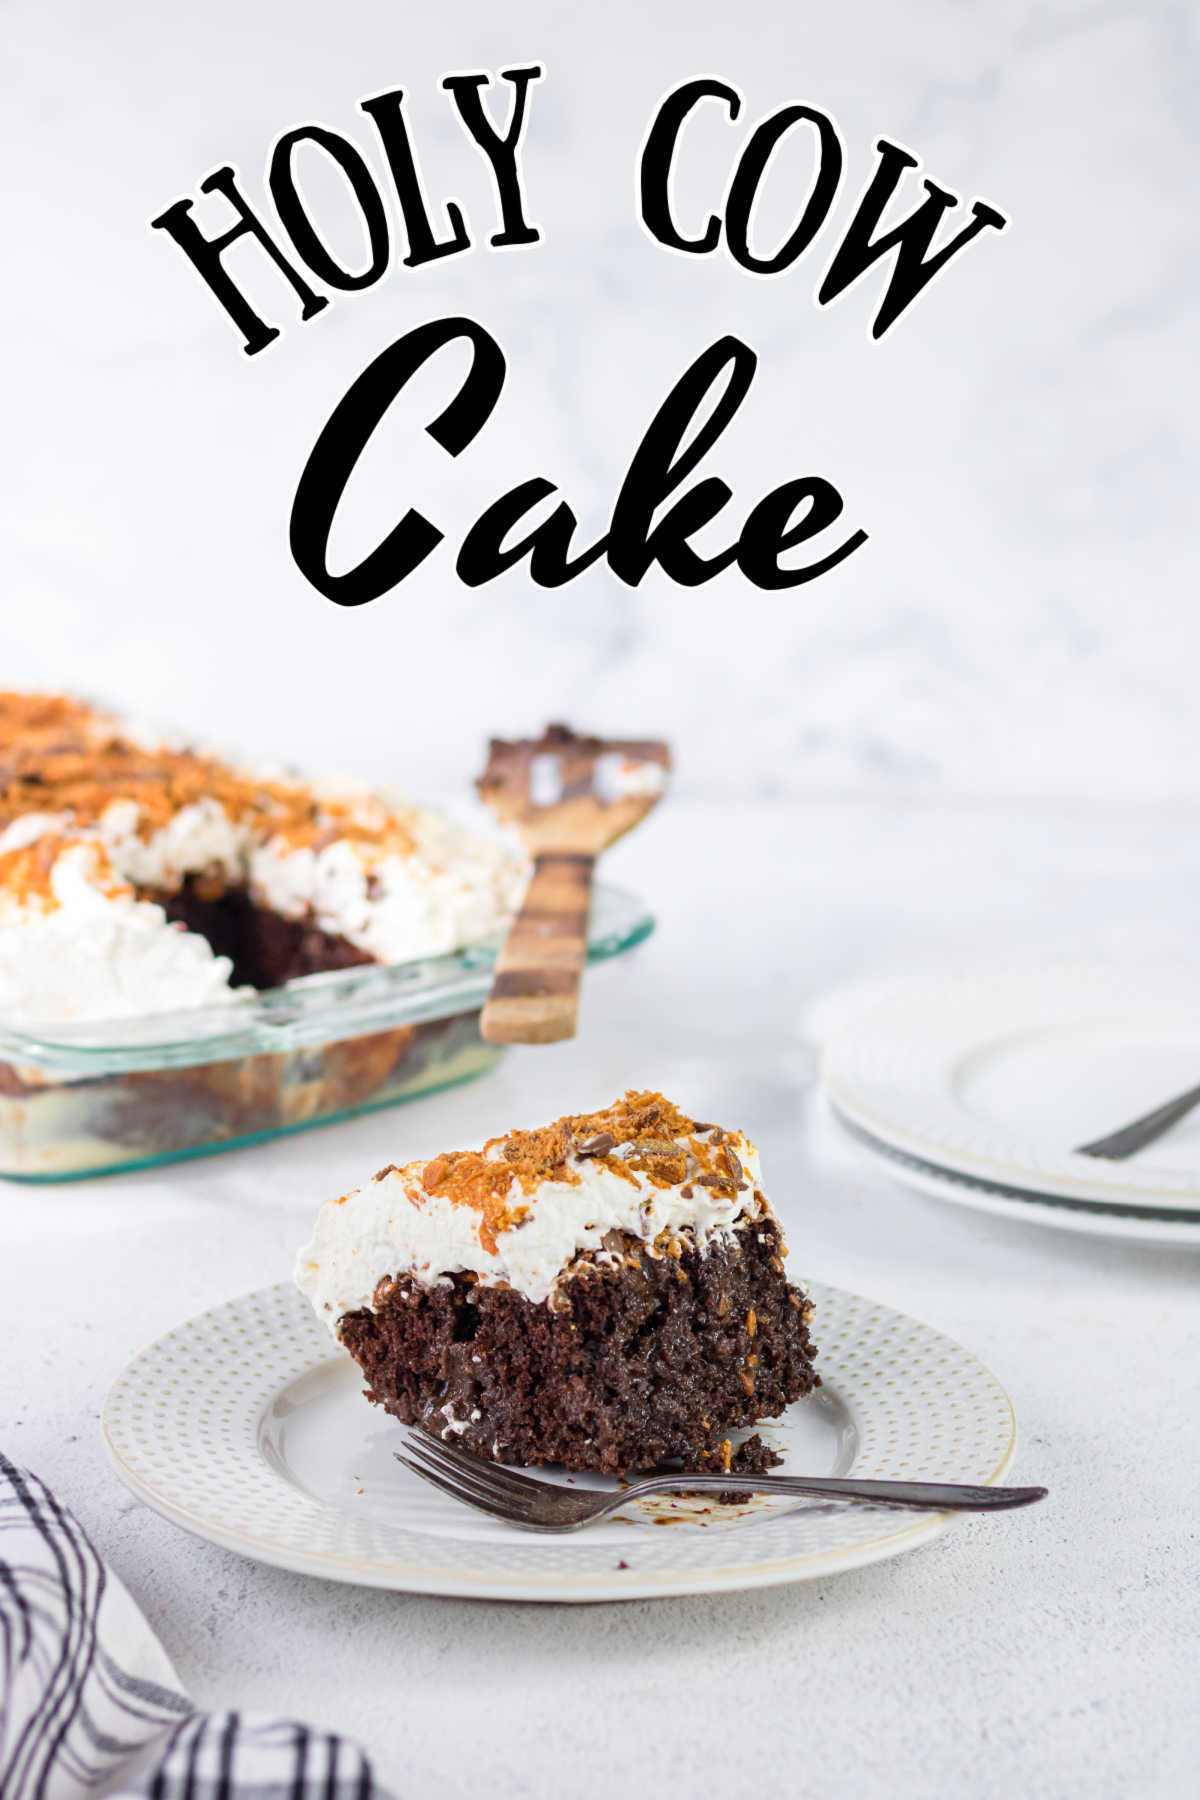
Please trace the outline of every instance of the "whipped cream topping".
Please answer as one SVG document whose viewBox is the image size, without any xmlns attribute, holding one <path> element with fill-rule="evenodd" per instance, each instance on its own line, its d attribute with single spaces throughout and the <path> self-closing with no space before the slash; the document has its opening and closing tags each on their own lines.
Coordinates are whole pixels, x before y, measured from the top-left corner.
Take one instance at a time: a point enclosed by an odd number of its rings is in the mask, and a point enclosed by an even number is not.
<svg viewBox="0 0 1200 1800">
<path fill-rule="evenodd" d="M 139 833 L 140 811 L 135 800 L 122 798 L 109 803 L 96 828 L 114 866 L 125 879 L 139 886 L 170 892 L 177 890 L 189 874 L 216 874 L 233 883 L 241 878 L 252 839 L 249 824 L 232 820 L 219 800 L 207 797 L 182 806 L 165 825 L 144 839 Z"/>
<path fill-rule="evenodd" d="M 451 952 L 501 931 L 519 904 L 529 870 L 519 856 L 428 812 L 409 814 L 418 845 L 410 854 L 377 856 L 361 843 L 345 837 L 317 850 L 276 840 L 262 847 L 247 843 L 248 832 L 229 820 L 218 802 L 203 801 L 182 809 L 166 827 L 144 841 L 137 833 L 134 803 L 113 802 L 95 833 L 82 834 L 54 860 L 48 896 L 35 902 L 0 893 L 0 1014 L 15 1021 L 89 1020 L 168 1011 L 232 997 L 229 959 L 215 956 L 205 939 L 168 920 L 161 906 L 126 891 L 104 891 L 101 868 L 138 888 L 173 892 L 189 874 L 219 871 L 232 883 L 247 878 L 255 901 L 287 917 L 310 917 L 323 931 L 344 937 L 381 963 L 397 963 Z M 0 834 L 0 855 L 71 833 L 69 818 L 44 814 L 22 816 Z"/>
<path fill-rule="evenodd" d="M 279 837 L 249 852 L 250 890 L 260 903 L 290 918 L 310 914 L 324 931 L 341 936 L 385 964 L 447 953 L 500 932 L 519 904 L 529 875 L 526 861 L 505 844 L 482 838 L 433 811 L 414 809 L 404 813 L 404 822 L 414 841 L 413 849 L 401 855 L 344 837 L 320 848 L 294 847 Z"/>
<path fill-rule="evenodd" d="M 600 756 L 597 762 L 595 780 L 596 791 L 605 801 L 625 798 L 658 797 L 666 788 L 667 770 L 657 761 L 635 759 L 615 752 Z"/>
<path fill-rule="evenodd" d="M 22 932 L 1 950 L 0 1012 L 14 1020 L 47 1021 L 160 1012 L 229 997 L 229 964 L 198 937 L 182 950 L 183 927 L 169 923 L 160 905 L 196 876 L 206 898 L 217 898 L 224 887 L 248 890 L 255 903 L 288 919 L 302 919 L 386 964 L 452 952 L 498 934 L 515 912 L 528 879 L 528 859 L 512 842 L 477 835 L 432 813 L 349 782 L 314 784 L 290 775 L 271 775 L 167 743 L 157 730 L 131 727 L 63 697 L 0 693 L 0 746 L 7 752 L 2 798 L 7 823 L 0 833 L 0 930 Z M 50 967 L 60 943 L 70 942 L 73 970 L 107 958 L 74 997 Z M 56 870 L 65 846 L 91 846 L 92 858 L 71 856 L 59 883 Z M 97 905 L 87 910 L 79 890 L 91 880 Z"/>
<path fill-rule="evenodd" d="M 629 1168 L 618 1174 L 604 1158 L 572 1151 L 564 1161 L 570 1179 L 544 1179 L 529 1192 L 514 1174 L 507 1207 L 516 1217 L 504 1230 L 489 1231 L 480 1210 L 440 1192 L 428 1192 L 423 1180 L 431 1164 L 420 1162 L 382 1171 L 363 1187 L 321 1206 L 312 1239 L 298 1257 L 295 1280 L 336 1338 L 344 1314 L 373 1307 L 375 1291 L 384 1278 L 404 1277 L 430 1288 L 454 1273 L 471 1270 L 484 1285 L 509 1285 L 535 1304 L 545 1302 L 580 1252 L 605 1253 L 604 1236 L 614 1229 L 652 1246 L 659 1237 L 687 1236 L 700 1247 L 729 1234 L 746 1219 L 768 1215 L 757 1150 L 741 1133 L 722 1134 L 742 1167 L 741 1182 L 706 1187 L 698 1177 L 705 1171 L 694 1150 L 694 1132 L 671 1139 L 688 1162 L 686 1178 L 664 1186 L 645 1171 Z M 639 1152 L 637 1143 L 616 1143 L 610 1156 L 625 1163 Z M 504 1140 L 495 1140 L 484 1153 L 490 1161 L 502 1162 Z"/>
<path fill-rule="evenodd" d="M 131 1017 L 145 1012 L 191 1008 L 240 998 L 230 984 L 231 964 L 215 954 L 205 940 L 172 924 L 160 906 L 135 900 L 126 890 L 107 888 L 103 855 L 95 844 L 80 842 L 67 847 L 57 856 L 50 874 L 51 906 L 34 899 L 0 908 L 0 1016 L 23 1023 L 76 1022 Z"/>
<path fill-rule="evenodd" d="M 0 854 L 28 848 L 43 838 L 70 834 L 72 824 L 68 814 L 28 813 L 13 820 L 0 834 Z"/>
</svg>

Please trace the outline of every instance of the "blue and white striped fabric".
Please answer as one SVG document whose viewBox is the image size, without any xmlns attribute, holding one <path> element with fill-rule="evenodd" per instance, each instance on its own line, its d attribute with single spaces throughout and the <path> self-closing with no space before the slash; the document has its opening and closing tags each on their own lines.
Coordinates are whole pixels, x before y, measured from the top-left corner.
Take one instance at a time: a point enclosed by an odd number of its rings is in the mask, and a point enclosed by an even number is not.
<svg viewBox="0 0 1200 1800">
<path fill-rule="evenodd" d="M 285 1719 L 248 1719 L 235 1712 L 205 1714 L 187 1699 L 162 1648 L 129 1594 L 103 1563 L 79 1523 L 36 1477 L 0 1456 L 0 1795 L 3 1800 L 75 1800 L 98 1795 L 145 1800 L 387 1800 L 362 1750 L 340 1738 Z"/>
</svg>

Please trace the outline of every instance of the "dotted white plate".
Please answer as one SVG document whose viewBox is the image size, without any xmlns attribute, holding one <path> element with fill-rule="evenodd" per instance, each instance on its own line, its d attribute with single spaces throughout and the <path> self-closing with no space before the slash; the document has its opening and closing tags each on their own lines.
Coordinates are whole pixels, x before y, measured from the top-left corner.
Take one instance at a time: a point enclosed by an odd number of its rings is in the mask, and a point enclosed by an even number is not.
<svg viewBox="0 0 1200 1800">
<path fill-rule="evenodd" d="M 250 1557 L 293 1570 L 373 1586 L 450 1595 L 551 1601 L 588 1601 L 739 1589 L 825 1575 L 898 1554 L 934 1536 L 951 1522 L 948 1515 L 762 1499 L 731 1509 L 688 1498 L 642 1501 L 623 1516 L 559 1539 L 522 1533 L 455 1504 L 393 1460 L 400 1427 L 363 1398 L 361 1376 L 289 1283 L 232 1301 L 191 1320 L 143 1352 L 117 1379 L 104 1405 L 103 1429 L 118 1472 L 138 1497 L 186 1530 Z M 761 1431 L 787 1457 L 781 1472 L 919 1478 L 976 1484 L 998 1482 L 1011 1462 L 1016 1434 L 1010 1402 L 993 1375 L 962 1347 L 912 1319 L 844 1291 L 810 1283 L 823 1388 Z"/>
</svg>

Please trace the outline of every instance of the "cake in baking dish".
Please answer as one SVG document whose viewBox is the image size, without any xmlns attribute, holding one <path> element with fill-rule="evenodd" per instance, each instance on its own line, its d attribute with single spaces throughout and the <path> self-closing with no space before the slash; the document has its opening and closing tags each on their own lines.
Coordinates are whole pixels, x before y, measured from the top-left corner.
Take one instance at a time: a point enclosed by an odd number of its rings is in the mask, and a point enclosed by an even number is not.
<svg viewBox="0 0 1200 1800">
<path fill-rule="evenodd" d="M 368 1397 L 400 1419 L 495 1460 L 616 1473 L 677 1459 L 686 1469 L 760 1467 L 777 1459 L 756 1440 L 736 1452 L 731 1433 L 773 1416 L 816 1386 L 809 1300 L 785 1278 L 783 1233 L 763 1191 L 757 1151 L 741 1133 L 696 1121 L 656 1093 L 632 1093 L 600 1112 L 562 1118 L 542 1129 L 510 1132 L 482 1148 L 383 1169 L 361 1188 L 325 1203 L 297 1267 L 297 1284 L 366 1376 Z"/>
<path fill-rule="evenodd" d="M 256 775 L 211 755 L 164 743 L 67 696 L 0 693 L 0 1016 L 12 1021 L 105 1019 L 227 1001 L 239 988 L 269 988 L 300 975 L 374 962 L 393 963 L 455 950 L 500 929 L 518 905 L 527 872 L 521 857 L 434 814 L 355 787 Z"/>
</svg>

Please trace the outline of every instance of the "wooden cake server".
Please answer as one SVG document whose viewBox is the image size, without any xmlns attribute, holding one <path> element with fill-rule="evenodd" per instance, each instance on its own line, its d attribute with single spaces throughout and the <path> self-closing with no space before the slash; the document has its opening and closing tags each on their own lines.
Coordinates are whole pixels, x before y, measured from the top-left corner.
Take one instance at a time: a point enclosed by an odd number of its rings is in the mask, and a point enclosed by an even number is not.
<svg viewBox="0 0 1200 1800">
<path fill-rule="evenodd" d="M 577 1029 L 580 980 L 586 963 L 591 885 L 597 856 L 646 817 L 663 793 L 671 759 L 666 744 L 651 740 L 613 740 L 577 735 L 564 725 L 550 725 L 539 740 L 491 740 L 487 767 L 477 783 L 479 794 L 499 819 L 517 829 L 533 859 L 533 873 L 526 896 L 497 961 L 490 996 L 482 1012 L 482 1037 L 500 1043 L 549 1043 L 573 1037 Z"/>
</svg>

